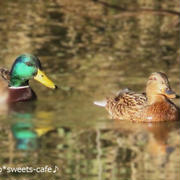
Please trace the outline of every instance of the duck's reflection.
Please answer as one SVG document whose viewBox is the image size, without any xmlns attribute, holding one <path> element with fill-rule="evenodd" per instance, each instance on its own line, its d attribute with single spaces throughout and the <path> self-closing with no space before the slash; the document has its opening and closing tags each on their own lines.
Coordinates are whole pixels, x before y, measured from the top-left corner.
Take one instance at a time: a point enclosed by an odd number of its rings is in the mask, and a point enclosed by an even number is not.
<svg viewBox="0 0 180 180">
<path fill-rule="evenodd" d="M 16 148 L 22 150 L 34 150 L 38 148 L 39 146 L 39 142 L 37 133 L 34 130 L 34 128 L 30 114 L 26 114 L 22 115 L 21 113 L 21 118 L 20 116 L 19 121 L 13 124 L 12 125 L 11 127 L 12 133 L 16 141 Z"/>
<path fill-rule="evenodd" d="M 28 105 L 21 102 L 22 103 L 16 103 L 11 109 L 11 113 L 12 123 L 11 127 L 12 133 L 16 141 L 16 148 L 20 150 L 37 150 L 40 146 L 40 144 L 41 136 L 45 135 L 48 132 L 54 130 L 54 128 L 52 125 L 53 116 L 51 112 L 40 111 L 36 112 L 35 109 L 35 104 L 32 102 L 28 102 Z"/>
<path fill-rule="evenodd" d="M 146 151 L 150 153 L 153 157 L 156 157 L 160 155 L 168 155 L 177 147 L 173 147 L 168 140 L 171 133 L 176 130 L 179 129 L 180 129 L 180 123 L 179 121 L 175 122 L 171 122 L 151 123 L 136 123 L 128 122 L 130 123 L 119 121 L 114 121 L 113 124 L 113 128 L 118 129 L 118 131 L 120 131 L 133 134 L 134 133 L 135 135 L 140 134 L 145 137 L 146 135 Z"/>
</svg>

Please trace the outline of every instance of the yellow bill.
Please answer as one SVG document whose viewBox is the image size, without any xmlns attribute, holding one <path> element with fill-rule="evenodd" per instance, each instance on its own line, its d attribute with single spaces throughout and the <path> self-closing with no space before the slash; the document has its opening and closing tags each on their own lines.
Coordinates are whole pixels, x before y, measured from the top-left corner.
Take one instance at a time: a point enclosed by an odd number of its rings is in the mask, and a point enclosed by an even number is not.
<svg viewBox="0 0 180 180">
<path fill-rule="evenodd" d="M 38 69 L 37 75 L 33 78 L 38 81 L 47 87 L 54 89 L 56 88 L 56 86 L 45 74 L 45 73 Z"/>
</svg>

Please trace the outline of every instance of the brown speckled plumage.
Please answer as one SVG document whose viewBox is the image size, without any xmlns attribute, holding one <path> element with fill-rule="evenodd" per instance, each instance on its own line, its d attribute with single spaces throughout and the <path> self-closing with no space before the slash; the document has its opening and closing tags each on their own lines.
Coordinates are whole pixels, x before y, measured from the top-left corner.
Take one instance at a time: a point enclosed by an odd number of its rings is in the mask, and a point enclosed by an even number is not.
<svg viewBox="0 0 180 180">
<path fill-rule="evenodd" d="M 134 113 L 134 111 L 141 111 L 142 109 L 146 104 L 147 103 L 146 96 L 142 94 L 138 94 L 131 91 L 127 92 L 120 92 L 117 96 L 113 97 L 107 98 L 107 103 L 106 108 L 109 112 L 112 118 L 115 119 L 124 119 L 124 116 L 126 116 L 126 119 L 131 119 Z"/>
<path fill-rule="evenodd" d="M 171 98 L 175 98 L 175 93 L 171 90 L 167 76 L 163 73 L 159 72 L 156 72 L 151 74 L 147 83 L 146 90 L 146 94 L 139 94 L 132 91 L 126 90 L 124 90 L 117 95 L 116 96 L 107 98 L 107 101 L 106 108 L 110 115 L 112 119 L 124 120 L 128 120 L 140 122 L 149 122 L 170 121 L 179 120 L 180 114 L 179 108 L 172 102 L 170 100 Z"/>
</svg>

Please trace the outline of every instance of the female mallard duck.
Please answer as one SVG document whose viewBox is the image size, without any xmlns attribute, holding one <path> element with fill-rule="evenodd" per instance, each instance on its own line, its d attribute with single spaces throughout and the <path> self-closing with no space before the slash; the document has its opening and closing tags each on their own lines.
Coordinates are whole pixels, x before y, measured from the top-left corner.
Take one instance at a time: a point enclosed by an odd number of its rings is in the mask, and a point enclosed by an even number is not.
<svg viewBox="0 0 180 180">
<path fill-rule="evenodd" d="M 152 122 L 167 121 L 171 121 L 178 120 L 180 116 L 180 111 L 178 107 L 171 101 L 169 100 L 176 97 L 176 94 L 171 90 L 169 82 L 167 77 L 164 73 L 158 72 L 156 72 L 151 74 L 148 80 L 146 88 L 146 94 L 138 94 L 134 92 L 128 90 L 124 90 L 117 95 L 118 96 L 107 98 L 107 99 L 106 103 L 102 104 L 95 102 L 96 105 L 104 105 L 109 113 L 113 119 L 117 119 L 119 120 L 123 119 L 127 120 L 126 119 L 139 122 Z"/>
<path fill-rule="evenodd" d="M 0 68 L 0 74 L 4 80 L 5 79 L 8 83 L 8 102 L 14 102 L 25 101 L 33 99 L 37 96 L 35 94 L 29 85 L 29 80 L 33 78 L 49 88 L 55 89 L 56 87 L 52 81 L 41 71 L 41 66 L 40 62 L 38 58 L 30 54 L 24 54 L 17 57 L 17 58 L 13 64 L 11 70 L 9 71 L 3 68 Z"/>
</svg>

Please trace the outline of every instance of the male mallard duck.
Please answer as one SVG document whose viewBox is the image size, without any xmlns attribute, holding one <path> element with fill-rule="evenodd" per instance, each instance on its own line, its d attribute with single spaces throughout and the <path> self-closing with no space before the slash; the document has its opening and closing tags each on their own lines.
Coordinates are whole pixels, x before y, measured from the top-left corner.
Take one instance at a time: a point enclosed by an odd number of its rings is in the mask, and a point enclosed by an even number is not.
<svg viewBox="0 0 180 180">
<path fill-rule="evenodd" d="M 29 85 L 29 81 L 32 77 L 33 78 L 49 88 L 55 89 L 56 87 L 52 81 L 41 71 L 41 64 L 38 58 L 30 54 L 24 54 L 17 57 L 17 58 L 13 64 L 11 70 L 9 71 L 3 68 L 0 68 L 0 74 L 4 80 L 5 79 L 8 83 L 8 93 L 9 95 L 8 100 L 11 104 L 11 102 L 16 102 L 30 100 L 35 98 L 36 96 L 35 94 Z"/>
<path fill-rule="evenodd" d="M 138 94 L 132 91 L 126 90 L 124 90 L 114 97 L 107 98 L 107 100 L 104 104 L 98 103 L 100 102 L 95 102 L 96 105 L 100 105 L 105 106 L 107 110 L 113 119 L 119 119 L 117 120 L 125 119 L 141 122 L 150 122 L 167 121 L 171 121 L 178 120 L 180 116 L 180 111 L 178 107 L 171 101 L 169 100 L 176 97 L 176 94 L 171 90 L 169 82 L 167 77 L 164 73 L 158 72 L 156 72 L 151 74 L 148 80 L 146 88 L 146 94 Z"/>
</svg>

